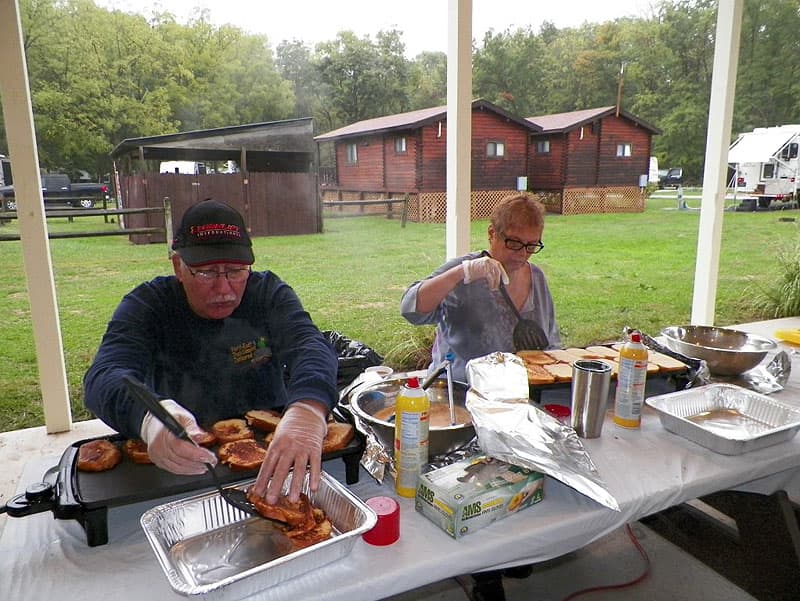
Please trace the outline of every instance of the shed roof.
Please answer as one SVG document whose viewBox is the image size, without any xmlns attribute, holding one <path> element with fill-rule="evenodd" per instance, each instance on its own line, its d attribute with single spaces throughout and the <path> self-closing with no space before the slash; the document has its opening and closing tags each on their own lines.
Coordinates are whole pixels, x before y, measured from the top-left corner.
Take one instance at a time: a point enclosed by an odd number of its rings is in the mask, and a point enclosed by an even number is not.
<svg viewBox="0 0 800 601">
<path fill-rule="evenodd" d="M 415 129 L 447 117 L 447 106 L 439 106 L 360 121 L 315 137 L 314 139 L 319 142 L 393 131 Z M 538 132 L 541 128 L 535 124 L 514 115 L 494 104 L 482 99 L 477 99 L 472 101 L 472 109 L 489 110 L 534 132 Z"/>
<path fill-rule="evenodd" d="M 616 106 L 608 106 L 568 112 L 544 115 L 526 118 L 530 122 L 540 126 L 543 134 L 562 133 L 589 124 L 594 121 L 616 114 Z M 649 130 L 654 134 L 662 134 L 661 130 L 650 124 L 621 109 L 619 114 L 639 126 Z"/>
<path fill-rule="evenodd" d="M 144 160 L 238 160 L 243 149 L 249 154 L 270 153 L 314 153 L 312 118 L 296 119 L 248 124 L 146 137 L 125 139 L 114 148 L 111 154 L 112 158 L 117 158 L 127 155 L 137 160 L 140 156 L 139 152 L 141 148 Z"/>
<path fill-rule="evenodd" d="M 728 164 L 760 163 L 767 162 L 775 155 L 794 137 L 800 134 L 800 125 L 786 125 L 776 127 L 755 129 L 754 131 L 741 134 L 729 147 Z"/>
</svg>

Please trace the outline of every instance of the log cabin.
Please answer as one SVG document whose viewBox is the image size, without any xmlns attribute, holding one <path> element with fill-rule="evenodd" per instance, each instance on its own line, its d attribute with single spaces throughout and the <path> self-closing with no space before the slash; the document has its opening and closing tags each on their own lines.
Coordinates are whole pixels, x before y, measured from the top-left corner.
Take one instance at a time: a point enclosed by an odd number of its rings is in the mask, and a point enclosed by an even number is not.
<svg viewBox="0 0 800 601">
<path fill-rule="evenodd" d="M 518 190 L 529 190 L 538 196 L 550 211 L 559 213 L 636 211 L 643 210 L 644 196 L 639 186 L 639 175 L 648 173 L 652 134 L 661 133 L 658 129 L 614 106 L 522 119 L 483 99 L 472 102 L 471 201 L 471 219 L 486 218 L 499 199 Z M 321 198 L 326 202 L 409 197 L 408 218 L 413 221 L 444 221 L 446 214 L 446 105 L 361 121 L 315 137 L 316 144 L 333 143 L 333 169 L 328 172 L 321 168 Z M 365 205 L 359 205 L 359 213 L 365 212 Z M 376 204 L 374 212 L 385 210 Z"/>
<path fill-rule="evenodd" d="M 608 106 L 570 112 L 530 117 L 526 120 L 542 128 L 540 132 L 532 135 L 530 147 L 528 185 L 546 201 L 549 210 L 562 213 L 587 212 L 613 212 L 607 209 L 626 210 L 643 210 L 642 188 L 646 187 L 652 146 L 652 136 L 662 133 L 659 129 L 615 106 Z"/>
</svg>

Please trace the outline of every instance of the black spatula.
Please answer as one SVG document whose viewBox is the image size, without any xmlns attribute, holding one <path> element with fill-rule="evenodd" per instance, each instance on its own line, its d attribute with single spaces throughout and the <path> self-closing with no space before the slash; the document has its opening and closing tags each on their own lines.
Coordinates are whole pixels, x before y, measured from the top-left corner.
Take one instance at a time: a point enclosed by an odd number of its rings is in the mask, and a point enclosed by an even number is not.
<svg viewBox="0 0 800 601">
<path fill-rule="evenodd" d="M 509 295 L 502 281 L 500 284 L 500 290 L 504 298 L 512 309 L 518 320 L 513 332 L 513 342 L 516 351 L 525 350 L 542 350 L 548 348 L 548 340 L 545 333 L 539 324 L 532 320 L 527 319 L 523 319 L 513 301 Z"/>
</svg>

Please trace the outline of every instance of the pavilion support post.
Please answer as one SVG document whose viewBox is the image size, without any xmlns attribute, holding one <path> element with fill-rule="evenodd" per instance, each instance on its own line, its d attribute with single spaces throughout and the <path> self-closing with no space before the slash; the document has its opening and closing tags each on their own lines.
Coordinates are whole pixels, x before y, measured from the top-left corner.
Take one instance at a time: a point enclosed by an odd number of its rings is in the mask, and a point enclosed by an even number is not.
<svg viewBox="0 0 800 601">
<path fill-rule="evenodd" d="M 468 253 L 470 244 L 471 196 L 471 143 L 472 89 L 472 0 L 449 0 L 448 15 L 447 136 L 446 184 L 447 192 L 446 243 L 447 259 Z"/>
<path fill-rule="evenodd" d="M 14 176 L 23 260 L 25 269 L 46 429 L 48 433 L 67 431 L 72 427 L 71 413 L 63 348 L 46 221 L 39 174 L 39 164 L 18 1 L 0 2 L 0 49 L 4 67 L 0 71 L 0 95 L 9 150 L 14 162 Z"/>
<path fill-rule="evenodd" d="M 714 325 L 722 225 L 727 187 L 727 155 L 731 132 L 743 8 L 744 0 L 718 3 L 717 22 L 705 160 L 692 309 L 691 323 L 699 325 Z"/>
</svg>

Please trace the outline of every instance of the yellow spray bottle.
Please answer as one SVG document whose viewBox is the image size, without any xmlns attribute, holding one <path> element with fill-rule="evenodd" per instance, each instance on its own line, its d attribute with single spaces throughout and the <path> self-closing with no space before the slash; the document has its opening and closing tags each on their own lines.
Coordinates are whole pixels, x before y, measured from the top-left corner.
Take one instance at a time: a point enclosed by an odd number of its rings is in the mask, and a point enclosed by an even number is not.
<svg viewBox="0 0 800 601">
<path fill-rule="evenodd" d="M 625 428 L 639 428 L 641 423 L 641 412 L 644 399 L 649 350 L 641 343 L 641 334 L 637 331 L 633 331 L 629 339 L 623 346 L 619 354 L 619 366 L 613 418 L 614 423 Z"/>
<path fill-rule="evenodd" d="M 412 376 L 401 389 L 396 400 L 394 453 L 396 470 L 396 491 L 398 495 L 411 498 L 416 497 L 417 481 L 423 467 L 428 461 L 428 441 L 430 402 L 425 392 L 420 386 L 418 378 Z"/>
</svg>

